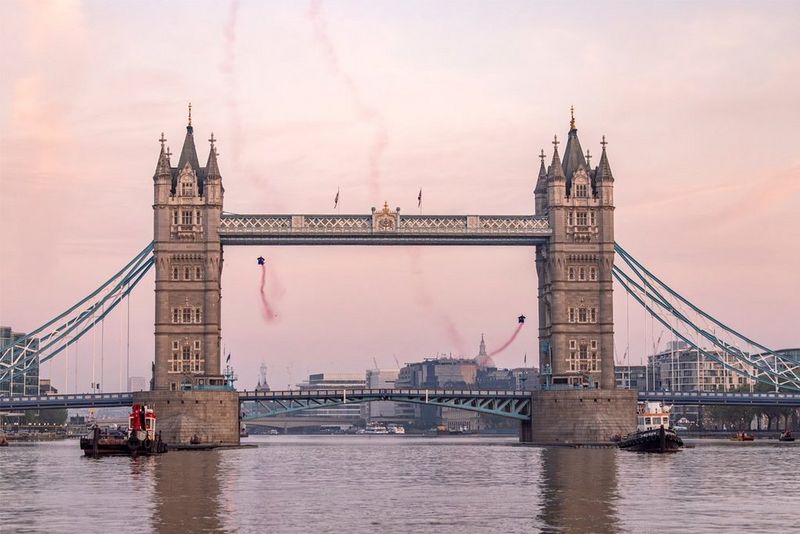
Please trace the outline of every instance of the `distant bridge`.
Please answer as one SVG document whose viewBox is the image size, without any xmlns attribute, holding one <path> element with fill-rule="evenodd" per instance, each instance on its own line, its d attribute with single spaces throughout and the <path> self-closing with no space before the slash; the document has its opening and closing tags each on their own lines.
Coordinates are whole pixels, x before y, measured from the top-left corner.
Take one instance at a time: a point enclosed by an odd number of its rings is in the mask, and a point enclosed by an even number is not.
<svg viewBox="0 0 800 534">
<path fill-rule="evenodd" d="M 372 401 L 388 401 L 430 405 L 460 409 L 521 420 L 529 420 L 532 391 L 494 390 L 404 389 L 330 389 L 332 390 L 239 391 L 239 402 L 258 402 L 262 404 L 263 412 L 244 418 L 251 419 L 291 414 L 296 412 L 351 403 L 355 404 Z M 691 391 L 687 392 L 665 391 L 645 391 L 638 394 L 639 401 L 657 401 L 677 405 L 719 405 L 800 407 L 800 393 L 744 393 Z M 123 407 L 132 405 L 134 393 L 129 392 L 112 393 L 21 396 L 0 396 L 0 411 L 58 408 L 88 408 Z M 585 390 L 589 395 L 594 390 Z"/>
</svg>

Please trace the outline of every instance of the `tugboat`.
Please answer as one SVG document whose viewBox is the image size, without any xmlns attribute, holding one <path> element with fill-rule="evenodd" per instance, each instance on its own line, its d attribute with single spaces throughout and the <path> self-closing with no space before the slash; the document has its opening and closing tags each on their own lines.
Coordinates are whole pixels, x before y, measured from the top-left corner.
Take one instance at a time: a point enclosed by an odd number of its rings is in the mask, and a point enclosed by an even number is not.
<svg viewBox="0 0 800 534">
<path fill-rule="evenodd" d="M 641 452 L 654 452 L 659 453 L 676 452 L 683 446 L 683 442 L 671 426 L 669 422 L 669 415 L 671 408 L 665 406 L 661 403 L 649 402 L 642 402 L 637 405 L 637 431 L 617 441 L 619 449 Z"/>
<path fill-rule="evenodd" d="M 9 443 L 5 435 L 6 434 L 0 433 L 0 447 L 9 445 Z"/>
<path fill-rule="evenodd" d="M 780 434 L 780 435 L 778 439 L 782 442 L 791 442 L 795 441 L 795 438 L 790 431 L 787 430 Z"/>
<path fill-rule="evenodd" d="M 745 432 L 737 432 L 735 435 L 730 438 L 733 441 L 745 442 L 746 441 L 754 441 L 754 436 Z"/>
<path fill-rule="evenodd" d="M 134 404 L 129 419 L 129 425 L 126 431 L 101 429 L 95 425 L 92 430 L 92 435 L 80 438 L 80 447 L 87 456 L 116 455 L 129 455 L 133 456 L 159 454 L 167 452 L 167 446 L 161 439 L 160 432 L 156 433 L 156 413 L 145 405 Z"/>
</svg>

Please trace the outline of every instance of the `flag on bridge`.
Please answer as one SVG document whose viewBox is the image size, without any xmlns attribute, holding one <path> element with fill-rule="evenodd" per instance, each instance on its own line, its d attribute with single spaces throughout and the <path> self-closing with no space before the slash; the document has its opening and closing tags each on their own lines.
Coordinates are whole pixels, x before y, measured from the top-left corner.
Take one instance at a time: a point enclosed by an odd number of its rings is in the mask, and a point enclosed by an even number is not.
<svg viewBox="0 0 800 534">
<path fill-rule="evenodd" d="M 229 362 L 231 358 L 231 354 L 230 352 L 227 356 L 226 361 L 226 363 L 230 363 Z"/>
<path fill-rule="evenodd" d="M 418 199 L 418 208 L 421 207 L 422 195 L 422 189 L 419 190 Z"/>
<path fill-rule="evenodd" d="M 337 188 L 337 192 L 335 196 L 334 203 L 334 208 L 338 207 L 339 197 L 339 188 Z"/>
</svg>

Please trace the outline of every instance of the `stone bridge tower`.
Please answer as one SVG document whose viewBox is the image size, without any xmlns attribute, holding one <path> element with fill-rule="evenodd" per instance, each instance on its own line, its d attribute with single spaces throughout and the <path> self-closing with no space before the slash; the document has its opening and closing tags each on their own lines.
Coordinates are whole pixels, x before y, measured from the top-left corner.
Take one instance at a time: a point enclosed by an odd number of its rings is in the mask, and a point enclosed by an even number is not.
<svg viewBox="0 0 800 534">
<path fill-rule="evenodd" d="M 212 134 L 206 167 L 199 165 L 193 134 L 190 105 L 185 139 L 177 166 L 172 168 L 163 133 L 161 139 L 161 149 L 154 178 L 155 308 L 155 352 L 152 390 L 185 390 L 204 386 L 224 384 L 220 372 L 221 296 L 222 249 L 218 232 L 224 193 Z"/>
<path fill-rule="evenodd" d="M 614 222 L 613 179 L 603 140 L 599 164 L 592 170 L 589 151 L 583 154 L 573 114 L 563 160 L 559 156 L 557 137 L 553 142 L 554 149 L 550 166 L 545 170 L 543 150 L 535 194 L 536 214 L 548 216 L 553 235 L 548 243 L 537 247 L 536 262 L 539 284 L 539 323 L 540 357 L 544 385 L 597 387 L 607 389 L 615 388 L 613 333 L 612 269 L 614 258 Z"/>
</svg>

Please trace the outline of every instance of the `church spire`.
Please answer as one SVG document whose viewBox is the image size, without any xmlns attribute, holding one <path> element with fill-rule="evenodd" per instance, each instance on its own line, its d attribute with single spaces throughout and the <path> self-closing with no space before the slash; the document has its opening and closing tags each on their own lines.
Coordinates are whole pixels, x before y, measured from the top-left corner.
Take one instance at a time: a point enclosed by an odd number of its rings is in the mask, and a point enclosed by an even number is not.
<svg viewBox="0 0 800 534">
<path fill-rule="evenodd" d="M 484 338 L 484 334 L 482 332 L 479 348 L 478 358 L 481 358 L 488 357 L 488 355 L 486 352 L 486 347 Z"/>
</svg>

